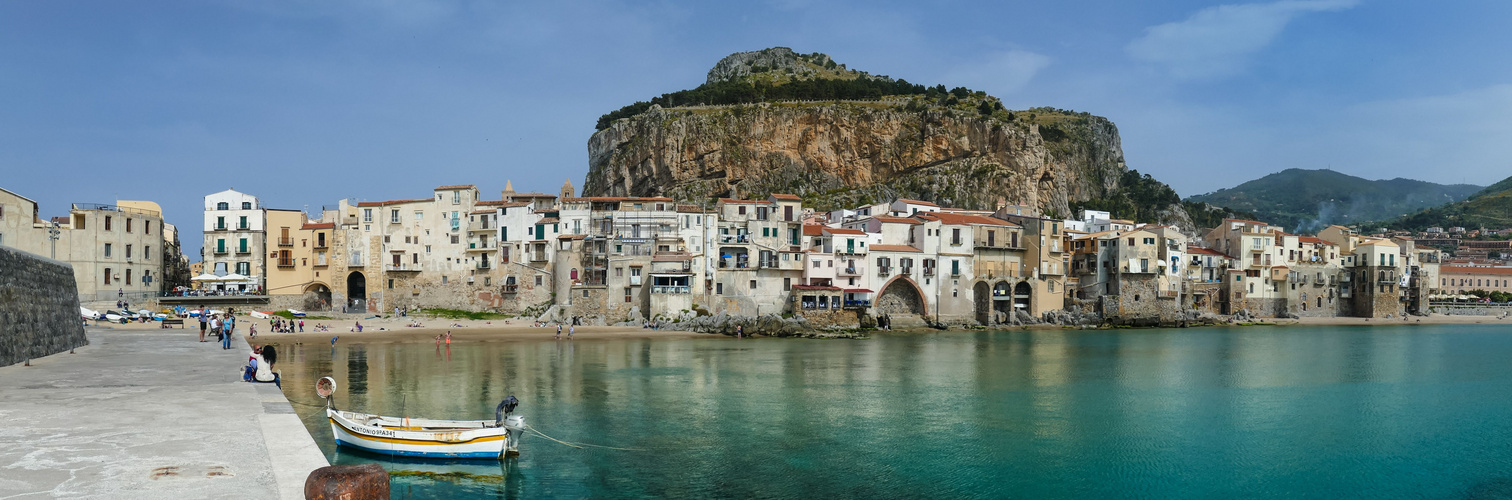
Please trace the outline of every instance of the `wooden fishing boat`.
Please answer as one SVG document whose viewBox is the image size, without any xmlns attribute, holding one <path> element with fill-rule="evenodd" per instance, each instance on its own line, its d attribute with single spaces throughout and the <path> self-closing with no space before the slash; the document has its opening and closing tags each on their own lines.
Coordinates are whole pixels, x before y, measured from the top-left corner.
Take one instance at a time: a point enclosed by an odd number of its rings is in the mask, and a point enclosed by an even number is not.
<svg viewBox="0 0 1512 500">
<path fill-rule="evenodd" d="M 332 405 L 330 395 L 335 391 L 335 380 L 325 376 L 317 384 L 317 391 L 327 402 L 326 413 L 337 444 L 379 454 L 409 457 L 455 459 L 459 458 L 496 459 L 518 455 L 518 443 L 526 427 L 524 417 L 511 415 L 519 400 L 510 395 L 497 406 L 494 420 L 443 420 L 385 416 L 338 410 Z"/>
</svg>

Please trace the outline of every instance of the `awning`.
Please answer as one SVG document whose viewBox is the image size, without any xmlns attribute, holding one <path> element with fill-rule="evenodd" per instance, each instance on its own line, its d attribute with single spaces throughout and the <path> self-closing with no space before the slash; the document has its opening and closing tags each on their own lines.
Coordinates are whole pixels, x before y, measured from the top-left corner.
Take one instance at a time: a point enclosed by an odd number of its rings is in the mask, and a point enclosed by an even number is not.
<svg viewBox="0 0 1512 500">
<path fill-rule="evenodd" d="M 845 289 L 844 292 L 847 293 L 875 293 L 871 290 L 867 289 L 862 289 L 856 288 L 858 289 Z"/>
<path fill-rule="evenodd" d="M 207 273 L 191 278 L 192 281 L 213 281 L 220 280 L 221 278 L 212 274 Z"/>
</svg>

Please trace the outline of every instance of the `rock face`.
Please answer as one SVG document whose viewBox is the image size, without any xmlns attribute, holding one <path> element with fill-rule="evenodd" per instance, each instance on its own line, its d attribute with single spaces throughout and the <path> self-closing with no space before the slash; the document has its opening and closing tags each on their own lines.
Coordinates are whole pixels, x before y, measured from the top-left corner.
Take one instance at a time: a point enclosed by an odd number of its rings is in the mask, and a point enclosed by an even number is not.
<svg viewBox="0 0 1512 500">
<path fill-rule="evenodd" d="M 1126 169 L 1116 126 L 1105 118 L 1044 109 L 1010 113 L 1007 121 L 978 113 L 968 105 L 944 105 L 908 97 L 872 102 L 814 102 L 663 108 L 654 106 L 645 113 L 616 121 L 593 135 L 588 144 L 590 169 L 584 190 L 585 196 L 667 196 L 698 203 L 717 196 L 758 197 L 777 192 L 797 194 L 821 210 L 905 197 L 965 208 L 991 209 L 1000 201 L 1032 205 L 1052 215 L 1069 216 L 1069 203 L 1101 197 L 1118 188 L 1119 178 Z"/>
<path fill-rule="evenodd" d="M 825 67 L 844 70 L 843 65 L 836 65 L 827 54 L 811 54 L 801 55 L 785 47 L 776 47 L 758 51 L 736 53 L 726 57 L 717 63 L 708 73 L 706 83 L 714 83 L 745 78 L 763 70 L 777 72 L 798 77 L 807 77 L 818 76 Z"/>
</svg>

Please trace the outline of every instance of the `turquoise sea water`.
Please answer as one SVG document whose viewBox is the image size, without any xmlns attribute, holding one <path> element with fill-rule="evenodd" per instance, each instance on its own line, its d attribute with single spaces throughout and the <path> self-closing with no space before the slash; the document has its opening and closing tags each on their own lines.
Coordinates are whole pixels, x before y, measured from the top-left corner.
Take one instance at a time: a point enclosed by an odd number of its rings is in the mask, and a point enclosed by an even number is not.
<svg viewBox="0 0 1512 500">
<path fill-rule="evenodd" d="M 1505 498 L 1512 487 L 1512 329 L 1492 326 L 1385 326 L 1381 327 L 1262 327 L 1165 330 L 953 332 L 879 335 L 867 340 L 735 339 L 554 341 L 453 344 L 448 352 L 431 344 L 362 344 L 346 335 L 338 346 L 286 346 L 283 355 L 284 390 L 333 463 L 378 462 L 393 472 L 394 498 L 652 498 Z M 326 374 L 338 379 L 337 407 L 374 413 L 460 419 L 491 419 L 493 408 L 505 395 L 516 395 L 530 424 L 557 439 L 635 449 L 570 448 L 533 435 L 522 440 L 520 458 L 504 462 L 397 462 L 335 449 L 312 386 Z"/>
</svg>

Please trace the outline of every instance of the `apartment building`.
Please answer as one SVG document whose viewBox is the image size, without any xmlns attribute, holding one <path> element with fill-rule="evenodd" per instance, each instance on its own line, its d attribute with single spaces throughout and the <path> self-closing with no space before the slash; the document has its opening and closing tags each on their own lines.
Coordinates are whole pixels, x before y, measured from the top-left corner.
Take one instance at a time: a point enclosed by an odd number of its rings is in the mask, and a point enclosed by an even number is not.
<svg viewBox="0 0 1512 500">
<path fill-rule="evenodd" d="M 230 189 L 204 196 L 202 260 L 205 264 L 205 272 L 221 278 L 216 281 L 201 281 L 201 287 L 216 290 L 231 290 L 261 294 L 265 287 L 266 261 L 265 256 L 267 252 L 265 224 L 265 213 L 257 197 Z"/>
<path fill-rule="evenodd" d="M 67 216 L 45 220 L 41 218 L 39 206 L 35 201 L 5 189 L 0 189 L 0 244 L 72 264 L 81 302 L 112 301 L 122 298 L 137 301 L 155 296 L 164 286 L 165 270 L 180 274 L 187 268 L 178 252 L 177 234 L 163 223 L 162 208 L 155 202 L 119 200 L 114 204 L 72 204 Z"/>
</svg>

